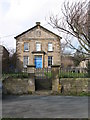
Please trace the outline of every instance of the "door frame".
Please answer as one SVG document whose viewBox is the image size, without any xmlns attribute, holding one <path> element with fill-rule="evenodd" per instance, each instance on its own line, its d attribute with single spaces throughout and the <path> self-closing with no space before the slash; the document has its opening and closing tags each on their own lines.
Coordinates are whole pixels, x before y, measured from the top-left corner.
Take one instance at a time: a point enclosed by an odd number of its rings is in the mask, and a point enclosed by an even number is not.
<svg viewBox="0 0 90 120">
<path fill-rule="evenodd" d="M 42 68 L 44 68 L 44 54 L 36 53 L 38 54 L 34 54 L 33 59 L 33 63 L 35 66 L 35 56 L 42 56 Z"/>
</svg>

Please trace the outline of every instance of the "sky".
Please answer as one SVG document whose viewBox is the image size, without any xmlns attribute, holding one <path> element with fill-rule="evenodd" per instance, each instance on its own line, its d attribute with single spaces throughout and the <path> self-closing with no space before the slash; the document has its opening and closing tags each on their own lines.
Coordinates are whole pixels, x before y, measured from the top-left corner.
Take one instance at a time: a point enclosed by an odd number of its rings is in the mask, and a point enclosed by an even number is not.
<svg viewBox="0 0 90 120">
<path fill-rule="evenodd" d="M 16 39 L 15 41 L 14 37 L 23 32 L 29 29 L 34 26 L 35 26 L 36 22 L 41 22 L 41 25 L 50 30 L 54 32 L 62 37 L 61 33 L 60 33 L 56 30 L 51 27 L 51 26 L 47 24 L 49 19 L 49 16 L 53 14 L 55 15 L 57 14 L 61 14 L 61 7 L 64 1 L 65 0 L 0 0 L 0 44 L 4 45 L 7 49 L 15 49 L 16 47 Z M 70 0 L 70 2 L 74 1 L 76 0 Z"/>
</svg>

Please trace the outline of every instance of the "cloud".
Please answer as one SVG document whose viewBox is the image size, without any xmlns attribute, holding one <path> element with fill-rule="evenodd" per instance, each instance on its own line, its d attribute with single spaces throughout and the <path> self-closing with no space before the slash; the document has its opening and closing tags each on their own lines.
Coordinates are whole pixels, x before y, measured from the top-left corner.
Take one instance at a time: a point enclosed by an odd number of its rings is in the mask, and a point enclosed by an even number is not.
<svg viewBox="0 0 90 120">
<path fill-rule="evenodd" d="M 60 9 L 61 3 L 64 1 L 62 0 L 0 0 L 0 19 L 1 17 L 0 22 L 0 37 L 6 36 L 9 35 L 15 34 L 15 35 L 7 37 L 2 38 L 3 44 L 8 48 L 13 47 L 13 48 L 17 47 L 15 45 L 15 41 L 14 36 L 15 36 L 20 33 L 34 26 L 35 24 L 35 22 L 40 21 L 41 23 L 41 25 L 47 24 L 47 21 L 46 23 L 45 18 L 49 18 L 47 17 L 52 13 L 57 14 L 59 10 L 60 13 Z M 57 31 L 52 29 L 48 24 L 47 26 L 43 26 L 46 27 L 51 30 L 57 32 Z"/>
</svg>

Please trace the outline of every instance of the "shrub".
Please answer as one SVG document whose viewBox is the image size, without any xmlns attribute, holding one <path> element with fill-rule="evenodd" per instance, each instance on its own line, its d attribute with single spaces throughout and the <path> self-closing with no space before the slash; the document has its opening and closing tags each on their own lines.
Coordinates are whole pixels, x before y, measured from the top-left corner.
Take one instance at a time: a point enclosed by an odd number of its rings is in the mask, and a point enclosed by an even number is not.
<svg viewBox="0 0 90 120">
<path fill-rule="evenodd" d="M 46 77 L 51 78 L 52 77 L 52 73 L 50 72 L 46 73 L 48 72 L 44 72 L 44 73 Z"/>
<path fill-rule="evenodd" d="M 2 75 L 3 79 L 7 78 L 7 77 L 20 78 L 28 78 L 28 73 L 11 73 L 9 74 L 4 74 Z"/>
<path fill-rule="evenodd" d="M 69 72 L 65 72 L 61 71 L 59 74 L 59 78 L 83 78 L 88 77 L 88 74 L 86 73 L 81 73 Z"/>
</svg>

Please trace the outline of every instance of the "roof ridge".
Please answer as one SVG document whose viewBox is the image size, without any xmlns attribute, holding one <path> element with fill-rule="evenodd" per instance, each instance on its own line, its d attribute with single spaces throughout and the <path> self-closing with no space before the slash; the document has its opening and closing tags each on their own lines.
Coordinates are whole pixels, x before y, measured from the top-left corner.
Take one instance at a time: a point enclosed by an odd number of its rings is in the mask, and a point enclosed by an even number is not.
<svg viewBox="0 0 90 120">
<path fill-rule="evenodd" d="M 61 37 L 55 33 L 51 31 L 39 24 L 36 24 L 35 26 L 23 32 L 15 37 L 14 38 L 16 39 L 29 31 L 30 31 L 38 26 L 39 26 L 49 32 L 55 35 L 61 39 L 63 38 Z"/>
</svg>

